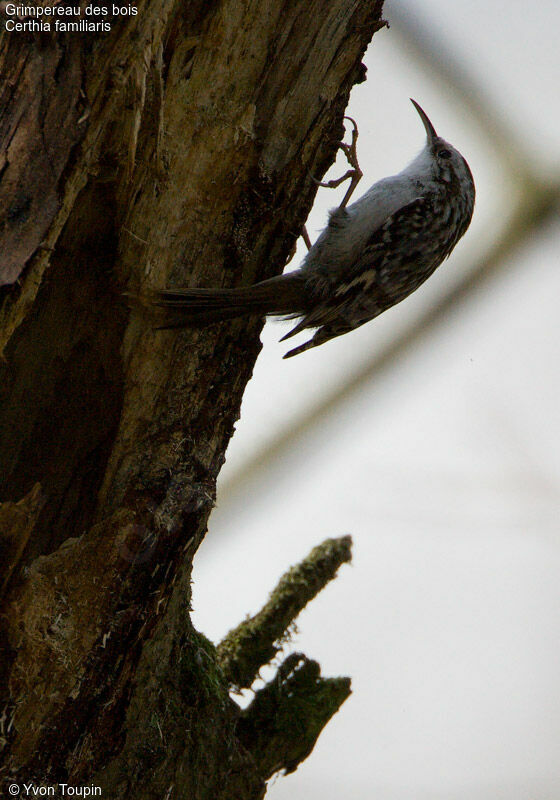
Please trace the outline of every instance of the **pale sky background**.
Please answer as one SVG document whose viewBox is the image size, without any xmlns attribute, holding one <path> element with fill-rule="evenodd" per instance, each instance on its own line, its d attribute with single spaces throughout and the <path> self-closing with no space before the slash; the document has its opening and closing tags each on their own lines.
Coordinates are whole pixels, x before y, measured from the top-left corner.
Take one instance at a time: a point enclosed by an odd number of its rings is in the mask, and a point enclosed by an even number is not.
<svg viewBox="0 0 560 800">
<path fill-rule="evenodd" d="M 359 158 L 365 175 L 356 197 L 377 179 L 400 170 L 424 144 L 424 130 L 408 98 L 415 97 L 426 110 L 438 132 L 460 149 L 471 165 L 479 191 L 473 225 L 448 262 L 414 296 L 365 327 L 287 362 L 281 358 L 287 347 L 278 343 L 287 323 L 268 323 L 263 334 L 264 348 L 246 393 L 238 430 L 230 446 L 209 534 L 194 564 L 194 622 L 216 642 L 247 614 L 257 612 L 282 573 L 326 537 L 353 534 L 354 561 L 301 615 L 293 647 L 320 661 L 324 675 L 351 675 L 354 693 L 323 732 L 313 754 L 292 776 L 276 778 L 267 795 L 272 800 L 362 798 L 392 800 L 557 800 L 560 795 L 560 550 L 558 536 L 560 508 L 559 221 L 528 241 L 499 273 L 393 364 L 313 426 L 297 443 L 239 479 L 250 459 L 307 407 L 340 384 L 428 308 L 476 262 L 506 220 L 516 188 L 500 162 L 501 139 L 476 127 L 465 104 L 423 70 L 403 47 L 397 24 L 377 34 L 366 58 L 370 79 L 353 90 L 349 112 L 359 121 Z M 465 70 L 476 79 L 542 175 L 560 170 L 560 113 L 558 104 L 560 3 L 549 0 L 530 6 L 520 0 L 410 0 L 397 6 L 409 10 L 441 38 Z M 344 190 L 321 191 L 307 226 L 313 239 L 325 223 L 327 210 L 340 201 Z M 397 1 L 384 4 L 389 22 Z"/>
</svg>

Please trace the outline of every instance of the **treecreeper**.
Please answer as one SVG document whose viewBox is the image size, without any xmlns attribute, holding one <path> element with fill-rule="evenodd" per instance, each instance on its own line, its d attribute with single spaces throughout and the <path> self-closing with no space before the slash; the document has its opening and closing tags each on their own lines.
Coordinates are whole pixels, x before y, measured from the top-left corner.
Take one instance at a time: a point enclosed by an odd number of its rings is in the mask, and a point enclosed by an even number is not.
<svg viewBox="0 0 560 800">
<path fill-rule="evenodd" d="M 246 287 L 230 288 L 175 288 L 145 291 L 143 300 L 158 308 L 163 315 L 160 328 L 201 327 L 246 315 L 270 315 L 297 319 L 297 325 L 282 339 L 287 339 L 306 329 L 316 329 L 311 339 L 288 352 L 284 357 L 288 358 L 357 328 L 403 300 L 416 290 L 450 254 L 470 225 L 475 201 L 475 185 L 468 163 L 458 150 L 439 136 L 426 114 L 417 102 L 412 100 L 426 130 L 426 144 L 416 158 L 400 173 L 377 181 L 358 201 L 331 212 L 328 225 L 308 252 L 300 269 Z"/>
</svg>

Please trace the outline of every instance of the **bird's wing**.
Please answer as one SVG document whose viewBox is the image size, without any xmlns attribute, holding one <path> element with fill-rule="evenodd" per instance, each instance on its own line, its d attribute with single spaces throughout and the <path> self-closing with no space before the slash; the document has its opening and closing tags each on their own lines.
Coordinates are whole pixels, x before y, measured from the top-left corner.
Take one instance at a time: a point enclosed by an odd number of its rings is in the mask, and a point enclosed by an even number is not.
<svg viewBox="0 0 560 800">
<path fill-rule="evenodd" d="M 331 294 L 306 314 L 282 340 L 290 338 L 305 329 L 318 328 L 312 339 L 288 353 L 285 357 L 291 357 L 356 328 L 377 316 L 396 302 L 388 288 L 379 281 L 380 274 L 400 262 L 399 250 L 404 251 L 414 260 L 414 240 L 422 231 L 426 214 L 432 213 L 430 199 L 418 196 L 411 202 L 400 208 L 387 218 L 369 237 L 358 259 L 347 267 L 344 279 L 339 276 Z"/>
<path fill-rule="evenodd" d="M 285 359 L 290 358 L 312 348 L 324 343 L 329 340 L 345 333 L 353 329 L 352 326 L 342 322 L 329 325 L 323 325 L 317 330 L 312 338 L 303 344 L 294 348 L 286 353 L 283 357 Z M 283 337 L 284 340 L 289 337 Z"/>
<path fill-rule="evenodd" d="M 398 175 L 383 179 L 375 184 L 357 201 L 345 209 L 336 209 L 331 213 L 328 225 L 308 253 L 302 266 L 304 272 L 315 272 L 319 278 L 328 281 L 330 277 L 337 281 L 339 277 L 343 277 L 348 265 L 355 263 L 362 253 L 372 235 L 400 209 L 421 196 L 421 189 L 407 177 Z"/>
<path fill-rule="evenodd" d="M 401 207 L 384 220 L 382 224 L 371 232 L 359 255 L 348 267 L 346 274 L 338 284 L 335 296 L 343 298 L 348 290 L 367 290 L 376 283 L 375 279 L 384 268 L 388 268 L 401 262 L 404 256 L 409 261 L 414 261 L 417 248 L 417 240 L 425 234 L 426 218 L 433 214 L 432 203 L 430 197 L 416 197 L 409 203 Z"/>
<path fill-rule="evenodd" d="M 357 201 L 348 208 L 348 212 L 355 218 L 357 223 L 364 228 L 369 236 L 380 227 L 399 210 L 423 196 L 424 192 L 421 186 L 416 181 L 412 181 L 408 176 L 401 174 L 385 178 L 376 183 Z"/>
</svg>

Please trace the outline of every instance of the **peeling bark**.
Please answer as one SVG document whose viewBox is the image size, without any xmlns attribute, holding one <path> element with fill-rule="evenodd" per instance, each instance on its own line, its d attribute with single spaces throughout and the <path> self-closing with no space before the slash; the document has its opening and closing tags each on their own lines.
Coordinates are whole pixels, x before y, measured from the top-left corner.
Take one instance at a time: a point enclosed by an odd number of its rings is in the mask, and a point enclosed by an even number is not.
<svg viewBox="0 0 560 800">
<path fill-rule="evenodd" d="M 28 780 L 82 782 L 98 779 L 109 797 L 261 797 L 271 768 L 254 725 L 238 737 L 239 715 L 213 647 L 192 629 L 189 618 L 190 568 L 214 501 L 215 482 L 259 348 L 260 321 L 238 321 L 201 331 L 155 332 L 141 315 L 130 315 L 122 299 L 123 288 L 180 283 L 231 286 L 280 273 L 311 206 L 316 188 L 308 173 L 321 175 L 334 158 L 349 90 L 364 75 L 360 57 L 380 21 L 382 1 L 194 0 L 142 0 L 136 17 L 115 21 L 110 35 L 28 37 L 0 34 L 0 269 L 2 286 L 0 328 L 0 517 L 39 482 L 43 492 L 3 568 L 1 704 L 11 723 L 3 730 L 2 773 Z"/>
</svg>

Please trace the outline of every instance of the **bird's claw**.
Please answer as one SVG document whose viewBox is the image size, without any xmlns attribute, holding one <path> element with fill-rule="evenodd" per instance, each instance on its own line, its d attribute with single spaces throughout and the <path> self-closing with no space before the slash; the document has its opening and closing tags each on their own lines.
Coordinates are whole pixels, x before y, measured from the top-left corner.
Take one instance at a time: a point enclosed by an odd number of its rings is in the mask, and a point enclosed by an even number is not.
<svg viewBox="0 0 560 800">
<path fill-rule="evenodd" d="M 342 150 L 347 160 L 350 167 L 340 178 L 323 181 L 318 180 L 310 171 L 308 174 L 312 181 L 319 187 L 332 189 L 337 187 L 349 179 L 350 181 L 349 187 L 339 207 L 339 208 L 344 209 L 363 175 L 358 161 L 357 150 L 357 142 L 359 133 L 357 123 L 354 118 L 348 116 L 344 116 L 343 120 L 349 120 L 352 124 L 351 142 L 347 143 L 342 141 L 338 144 L 338 148 Z M 311 242 L 305 226 L 304 226 L 301 234 L 308 250 L 311 248 Z M 292 259 L 295 252 L 295 246 L 288 259 L 288 262 Z"/>
<path fill-rule="evenodd" d="M 357 142 L 359 133 L 356 121 L 351 116 L 346 116 L 342 119 L 351 121 L 353 127 L 351 137 L 351 141 L 348 143 L 341 141 L 338 146 L 344 154 L 351 168 L 343 175 L 339 178 L 324 182 L 317 179 L 310 173 L 311 178 L 317 186 L 325 188 L 336 188 L 347 180 L 351 180 L 348 189 L 340 205 L 340 208 L 345 208 L 356 187 L 363 175 L 359 163 L 357 153 Z"/>
</svg>

